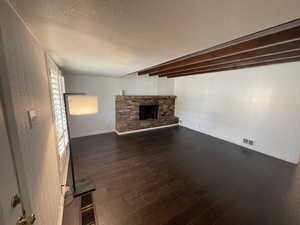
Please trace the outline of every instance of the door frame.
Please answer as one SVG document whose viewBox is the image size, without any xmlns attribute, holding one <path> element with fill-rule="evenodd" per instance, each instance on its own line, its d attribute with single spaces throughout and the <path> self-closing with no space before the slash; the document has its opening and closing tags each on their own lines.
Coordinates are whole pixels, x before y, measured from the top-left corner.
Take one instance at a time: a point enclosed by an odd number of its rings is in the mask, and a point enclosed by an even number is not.
<svg viewBox="0 0 300 225">
<path fill-rule="evenodd" d="M 6 64 L 5 50 L 4 48 L 5 44 L 2 37 L 2 32 L 0 26 L 0 98 L 2 99 L 4 119 L 5 121 L 8 136 L 9 144 L 11 149 L 13 164 L 15 170 L 18 188 L 20 197 L 22 200 L 22 206 L 23 216 L 27 216 L 33 214 L 30 199 L 28 193 L 28 186 L 26 182 L 24 166 L 20 149 L 19 136 L 16 123 L 15 116 L 15 111 L 13 107 L 11 90 L 9 87 L 9 81 L 8 72 Z"/>
</svg>

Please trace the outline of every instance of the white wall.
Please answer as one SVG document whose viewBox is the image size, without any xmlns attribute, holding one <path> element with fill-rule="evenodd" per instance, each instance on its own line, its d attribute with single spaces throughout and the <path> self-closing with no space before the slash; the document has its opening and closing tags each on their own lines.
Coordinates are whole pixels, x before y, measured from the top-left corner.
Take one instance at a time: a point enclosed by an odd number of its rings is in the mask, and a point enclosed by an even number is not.
<svg viewBox="0 0 300 225">
<path fill-rule="evenodd" d="M 120 78 L 119 89 L 125 91 L 125 95 L 174 95 L 174 79 L 162 78 L 160 78 L 156 76 L 151 77 L 147 75 L 139 76 L 136 74 L 133 74 Z"/>
<path fill-rule="evenodd" d="M 254 140 L 254 146 L 244 145 L 249 148 L 278 158 L 292 162 L 298 162 L 300 149 L 300 90 L 299 86 L 300 82 L 300 63 L 283 64 L 261 67 L 207 74 L 202 75 L 177 78 L 175 80 L 175 95 L 177 95 L 176 108 L 176 113 L 182 121 L 182 125 L 195 130 L 241 145 L 244 137 L 249 138 Z"/>
<path fill-rule="evenodd" d="M 22 202 L 25 204 L 25 208 L 28 215 L 32 212 L 37 215 L 36 225 L 55 225 L 60 223 L 59 216 L 59 210 L 61 197 L 61 186 L 60 182 L 54 126 L 52 115 L 48 80 L 46 68 L 44 52 L 24 24 L 20 19 L 4 0 L 0 0 L 0 88 L 1 94 L 5 103 L 5 111 L 8 123 L 9 135 L 12 141 L 12 147 L 16 161 L 16 167 L 21 185 Z M 28 110 L 35 110 L 38 115 L 31 127 L 28 120 Z M 1 38 L 3 42 L 3 49 L 2 47 Z"/>
<path fill-rule="evenodd" d="M 115 127 L 115 105 L 114 96 L 118 95 L 119 91 L 118 86 L 118 80 L 117 78 L 98 76 L 76 75 L 64 75 L 65 77 L 66 88 L 68 92 L 83 92 L 89 95 L 93 95 L 98 96 L 98 102 L 99 112 L 96 114 L 90 115 L 70 116 L 70 127 L 71 137 L 79 137 L 91 135 L 104 133 L 113 131 Z"/>
<path fill-rule="evenodd" d="M 70 117 L 70 122 L 71 136 L 72 138 L 104 133 L 114 131 L 115 127 L 115 103 L 114 96 L 120 94 L 121 90 L 124 90 L 126 95 L 174 95 L 174 79 L 159 79 L 158 77 L 138 76 L 136 74 L 127 76 L 120 78 L 116 78 L 101 76 L 73 75 L 69 75 L 65 75 L 66 87 L 68 92 L 84 92 L 90 95 L 94 95 L 98 96 L 99 106 L 99 113 L 93 115 L 73 116 Z"/>
</svg>

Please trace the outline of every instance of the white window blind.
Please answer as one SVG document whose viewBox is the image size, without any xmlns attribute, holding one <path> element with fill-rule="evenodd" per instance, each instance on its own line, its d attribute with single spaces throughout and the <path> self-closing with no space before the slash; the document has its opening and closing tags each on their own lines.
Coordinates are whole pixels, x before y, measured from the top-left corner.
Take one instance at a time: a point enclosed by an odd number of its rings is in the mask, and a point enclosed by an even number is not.
<svg viewBox="0 0 300 225">
<path fill-rule="evenodd" d="M 63 155 L 68 144 L 68 136 L 66 118 L 66 114 L 65 110 L 64 103 L 63 93 L 65 93 L 65 87 L 64 78 L 61 73 L 59 69 L 52 60 L 48 58 L 48 65 L 50 80 L 50 86 L 52 98 L 52 104 L 55 123 L 57 142 L 57 147 L 59 155 L 61 156 Z"/>
</svg>

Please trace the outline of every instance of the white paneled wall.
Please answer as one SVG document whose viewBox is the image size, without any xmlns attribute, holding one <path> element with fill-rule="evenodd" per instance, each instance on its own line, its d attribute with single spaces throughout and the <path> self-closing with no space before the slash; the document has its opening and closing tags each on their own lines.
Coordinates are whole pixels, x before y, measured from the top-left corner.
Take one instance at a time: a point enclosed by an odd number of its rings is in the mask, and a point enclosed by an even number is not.
<svg viewBox="0 0 300 225">
<path fill-rule="evenodd" d="M 5 0 L 0 0 L 0 29 L 3 42 L 5 59 L 0 59 L 4 61 L 6 72 L 1 74 L 1 81 L 4 87 L 4 98 L 7 104 L 5 109 L 9 112 L 8 115 L 11 134 L 13 137 L 13 147 L 15 155 L 17 159 L 17 170 L 19 175 L 22 175 L 21 184 L 21 189 L 27 191 L 28 196 L 23 196 L 28 215 L 31 211 L 36 214 L 36 225 L 55 225 L 60 223 L 59 218 L 59 208 L 61 197 L 61 189 L 59 176 L 58 161 L 55 141 L 54 124 L 52 118 L 51 106 L 45 60 L 45 54 L 19 18 L 8 5 Z M 34 122 L 30 125 L 28 119 L 28 110 L 34 110 L 37 116 Z"/>
<path fill-rule="evenodd" d="M 300 90 L 299 86 L 300 82 L 300 63 L 283 64 L 207 74 L 180 78 L 176 78 L 175 83 L 175 95 L 177 95 L 176 108 L 176 114 L 182 121 L 182 125 L 201 132 L 232 142 L 275 157 L 295 163 L 298 162 L 300 149 Z M 254 140 L 254 146 L 242 144 L 242 138 L 246 138 Z"/>
<path fill-rule="evenodd" d="M 66 87 L 67 92 L 74 92 L 85 93 L 89 95 L 93 95 L 98 97 L 98 104 L 99 110 L 97 114 L 87 115 L 74 116 L 70 116 L 70 132 L 72 138 L 97 134 L 109 132 L 113 131 L 115 127 L 115 107 L 114 96 L 118 95 L 119 91 L 118 86 L 118 80 L 117 78 L 97 76 L 77 75 L 65 75 L 65 79 Z"/>
<path fill-rule="evenodd" d="M 137 74 L 134 74 L 123 77 L 119 80 L 120 90 L 124 90 L 126 96 L 127 95 L 174 95 L 174 79 L 160 78 L 156 76 L 151 77 L 146 75 L 138 76 Z"/>
</svg>

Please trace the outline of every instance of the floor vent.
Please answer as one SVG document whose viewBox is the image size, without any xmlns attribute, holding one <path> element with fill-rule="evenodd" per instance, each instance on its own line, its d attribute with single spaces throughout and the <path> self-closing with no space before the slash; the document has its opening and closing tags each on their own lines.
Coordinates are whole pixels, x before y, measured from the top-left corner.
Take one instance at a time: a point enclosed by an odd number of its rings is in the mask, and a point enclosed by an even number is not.
<svg viewBox="0 0 300 225">
<path fill-rule="evenodd" d="M 81 197 L 81 211 L 86 209 L 89 208 L 93 207 L 93 202 L 92 195 L 93 194 L 89 193 L 84 195 Z"/>
<path fill-rule="evenodd" d="M 93 194 L 89 193 L 84 195 L 81 197 L 81 209 L 80 207 L 82 225 L 96 225 L 96 221 L 95 210 L 94 208 L 92 195 Z"/>
<path fill-rule="evenodd" d="M 91 208 L 87 209 L 81 212 L 82 221 L 82 225 L 96 225 L 95 217 L 94 208 Z"/>
</svg>

